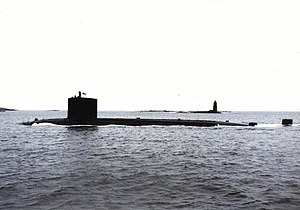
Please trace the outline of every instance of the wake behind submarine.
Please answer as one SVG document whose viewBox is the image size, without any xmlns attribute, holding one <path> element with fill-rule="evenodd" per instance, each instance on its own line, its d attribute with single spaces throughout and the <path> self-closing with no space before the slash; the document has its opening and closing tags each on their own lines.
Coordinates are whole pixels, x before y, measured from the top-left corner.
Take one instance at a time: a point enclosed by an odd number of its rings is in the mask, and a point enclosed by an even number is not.
<svg viewBox="0 0 300 210">
<path fill-rule="evenodd" d="M 164 126 L 196 126 L 200 127 L 221 126 L 254 126 L 258 124 L 252 122 L 248 124 L 238 123 L 234 123 L 226 121 L 202 120 L 173 119 L 152 119 L 130 118 L 97 118 L 97 99 L 91 98 L 82 97 L 82 94 L 79 90 L 79 95 L 74 97 L 68 98 L 68 107 L 67 118 L 63 118 L 43 119 L 40 120 L 36 118 L 32 121 L 21 123 L 24 125 L 30 125 L 44 123 L 49 123 L 57 125 L 89 125 L 98 126 L 113 125 L 136 126 L 149 126 L 153 125 Z M 217 111 L 217 104 L 215 100 L 213 110 L 205 112 L 198 112 L 201 113 L 221 113 Z"/>
</svg>

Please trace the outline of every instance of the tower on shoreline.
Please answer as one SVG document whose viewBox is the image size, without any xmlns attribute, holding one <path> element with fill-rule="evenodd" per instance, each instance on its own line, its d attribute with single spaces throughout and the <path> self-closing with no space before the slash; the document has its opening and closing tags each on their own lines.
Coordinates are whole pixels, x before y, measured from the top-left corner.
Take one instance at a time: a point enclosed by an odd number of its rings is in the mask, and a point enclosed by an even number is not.
<svg viewBox="0 0 300 210">
<path fill-rule="evenodd" d="M 213 104 L 213 110 L 211 111 L 215 112 L 218 112 L 217 107 L 217 101 L 215 100 Z"/>
</svg>

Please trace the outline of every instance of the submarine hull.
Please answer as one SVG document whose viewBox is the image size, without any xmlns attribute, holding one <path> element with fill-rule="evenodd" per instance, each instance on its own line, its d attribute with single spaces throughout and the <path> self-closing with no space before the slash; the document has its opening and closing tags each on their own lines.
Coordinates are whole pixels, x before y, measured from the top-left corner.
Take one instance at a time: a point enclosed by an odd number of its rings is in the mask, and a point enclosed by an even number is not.
<svg viewBox="0 0 300 210">
<path fill-rule="evenodd" d="M 98 126 L 113 125 L 136 126 L 149 126 L 153 125 L 164 126 L 177 126 L 175 125 L 184 126 L 189 126 L 208 127 L 221 125 L 224 126 L 250 126 L 247 124 L 235 123 L 219 121 L 205 120 L 194 120 L 172 119 L 151 119 L 129 118 L 100 118 L 88 120 L 76 120 L 65 118 L 56 118 L 52 119 L 48 119 L 36 120 L 29 122 L 25 122 L 21 124 L 26 125 L 30 125 L 44 123 L 49 123 L 59 125 L 93 125 Z"/>
</svg>

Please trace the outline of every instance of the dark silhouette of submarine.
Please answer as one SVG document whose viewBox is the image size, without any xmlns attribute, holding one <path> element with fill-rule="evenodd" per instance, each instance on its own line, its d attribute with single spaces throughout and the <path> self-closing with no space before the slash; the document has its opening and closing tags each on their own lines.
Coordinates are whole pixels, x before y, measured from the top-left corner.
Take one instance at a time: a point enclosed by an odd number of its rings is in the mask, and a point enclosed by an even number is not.
<svg viewBox="0 0 300 210">
<path fill-rule="evenodd" d="M 189 126 L 194 126 L 205 127 L 222 125 L 223 126 L 253 126 L 257 124 L 253 123 L 246 124 L 238 123 L 234 123 L 227 121 L 201 120 L 170 119 L 152 119 L 130 118 L 97 118 L 97 99 L 91 98 L 82 97 L 79 90 L 79 95 L 68 99 L 68 109 L 67 118 L 42 119 L 40 120 L 36 118 L 34 121 L 24 122 L 21 124 L 26 125 L 30 125 L 42 123 L 50 123 L 58 125 L 93 125 L 97 126 L 114 125 L 137 126 L 149 126 L 153 125 L 164 126 L 172 126 L 176 125 Z M 218 103 L 214 102 L 214 108 L 211 112 L 219 113 L 217 110 L 217 104 Z"/>
</svg>

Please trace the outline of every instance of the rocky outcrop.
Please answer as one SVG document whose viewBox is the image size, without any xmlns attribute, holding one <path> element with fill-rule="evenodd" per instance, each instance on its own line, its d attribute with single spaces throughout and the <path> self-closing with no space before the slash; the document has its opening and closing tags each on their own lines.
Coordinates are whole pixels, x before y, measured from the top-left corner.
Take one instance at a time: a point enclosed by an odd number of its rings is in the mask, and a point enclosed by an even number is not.
<svg viewBox="0 0 300 210">
<path fill-rule="evenodd" d="M 11 109 L 5 108 L 0 107 L 0 112 L 11 111 L 17 111 L 15 109 Z"/>
</svg>

